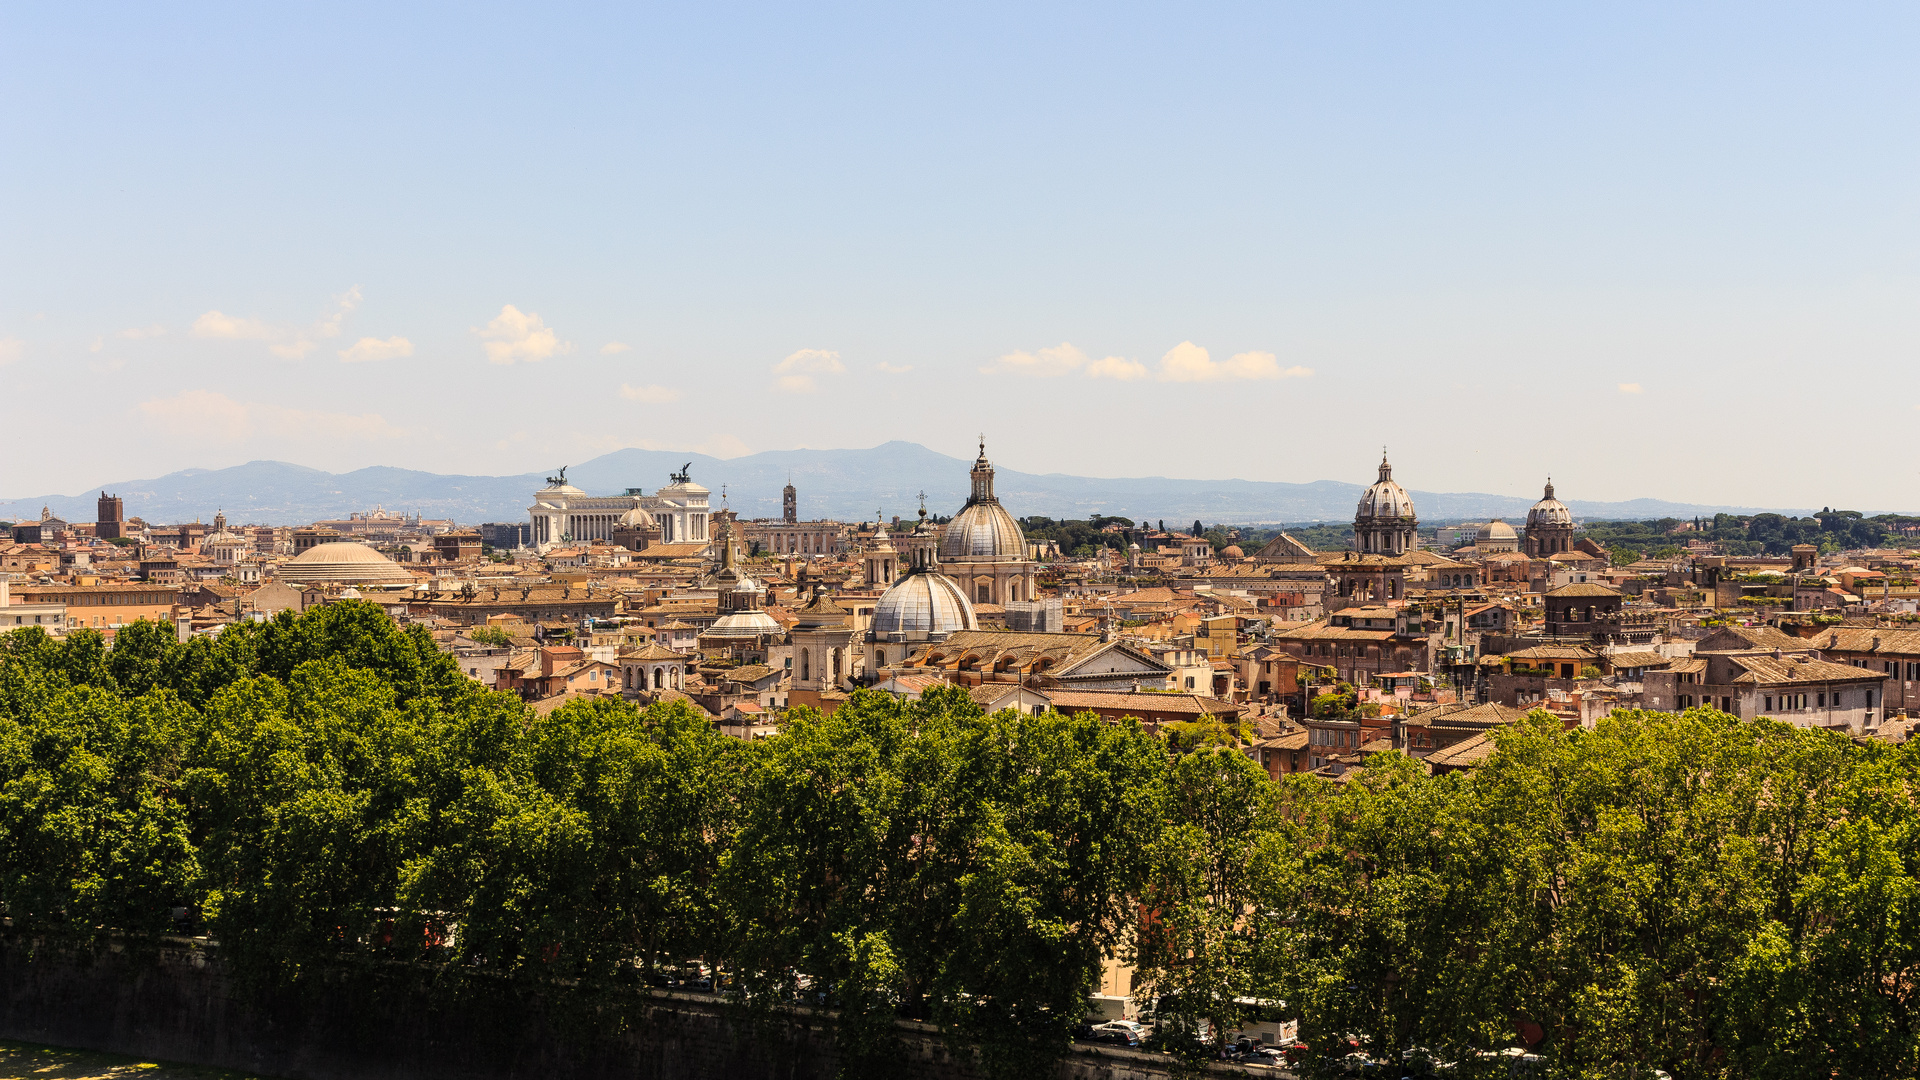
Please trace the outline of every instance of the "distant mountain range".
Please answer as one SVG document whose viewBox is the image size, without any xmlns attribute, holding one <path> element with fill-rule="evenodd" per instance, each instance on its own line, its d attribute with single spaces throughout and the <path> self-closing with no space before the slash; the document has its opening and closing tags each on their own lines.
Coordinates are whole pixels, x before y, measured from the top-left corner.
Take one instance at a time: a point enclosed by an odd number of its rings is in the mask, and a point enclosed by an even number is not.
<svg viewBox="0 0 1920 1080">
<path fill-rule="evenodd" d="M 522 520 L 546 472 L 506 476 L 445 475 L 391 467 L 374 467 L 338 474 L 277 461 L 256 461 L 224 469 L 179 471 L 159 478 L 110 482 L 80 495 L 49 495 L 0 500 L 0 520 L 37 519 L 43 506 L 71 521 L 94 521 L 99 489 L 122 496 L 126 513 L 157 524 L 210 518 L 222 509 L 234 523 L 303 524 L 378 507 L 467 523 Z M 779 516 L 782 486 L 791 478 L 798 490 L 801 517 L 871 520 L 875 512 L 913 518 L 923 490 L 930 513 L 953 514 L 967 498 L 971 462 L 896 440 L 871 449 L 773 451 L 725 460 L 699 454 L 623 449 L 568 468 L 568 481 L 593 494 L 618 494 L 632 487 L 652 492 L 685 462 L 695 480 L 713 489 L 717 506 L 724 486 L 729 505 L 746 518 Z M 1013 514 L 1082 519 L 1096 513 L 1185 525 L 1197 518 L 1209 523 L 1260 524 L 1350 520 L 1363 485 L 1334 481 L 1299 483 L 1161 478 L 1107 479 L 1021 472 L 998 468 L 995 491 Z M 1422 520 L 1520 519 L 1538 496 L 1412 492 Z M 1652 499 L 1606 502 L 1566 500 L 1576 515 L 1591 520 L 1761 512 L 1760 508 L 1681 503 Z M 1804 516 L 1806 509 L 1780 509 L 1773 512 Z"/>
</svg>

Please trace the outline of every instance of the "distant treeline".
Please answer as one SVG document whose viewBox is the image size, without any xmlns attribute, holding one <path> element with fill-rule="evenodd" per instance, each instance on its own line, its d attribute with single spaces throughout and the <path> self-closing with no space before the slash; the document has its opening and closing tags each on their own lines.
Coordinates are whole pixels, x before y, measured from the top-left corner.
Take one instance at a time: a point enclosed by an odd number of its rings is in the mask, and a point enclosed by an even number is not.
<svg viewBox="0 0 1920 1080">
<path fill-rule="evenodd" d="M 55 641 L 32 629 L 0 637 L 0 899 L 15 931 L 68 938 L 206 931 L 239 978 L 285 983 L 404 961 L 438 964 L 440 987 L 470 976 L 587 988 L 660 985 L 700 958 L 728 992 L 761 1011 L 801 1002 L 834 1006 L 848 1075 L 893 1074 L 892 1018 L 924 1017 L 980 1051 L 990 1076 L 1038 1076 L 1065 1047 L 1108 953 L 1137 962 L 1139 995 L 1166 994 L 1161 1028 L 1177 1052 L 1202 1056 L 1193 1032 L 1230 1030 L 1244 1001 L 1282 1001 L 1318 1053 L 1342 1053 L 1349 1033 L 1386 1058 L 1418 1044 L 1457 1060 L 1526 1036 L 1567 1076 L 1911 1077 L 1919 1070 L 1920 752 L 1711 712 L 1622 714 L 1570 734 L 1544 714 L 1498 734 L 1498 753 L 1476 772 L 1432 777 L 1406 756 L 1384 752 L 1343 784 L 1300 775 L 1275 784 L 1217 728 L 1152 733 L 1086 716 L 983 715 L 961 689 L 935 690 L 916 703 L 861 691 L 831 717 L 796 708 L 779 736 L 750 744 L 725 737 L 685 706 L 578 700 L 544 715 L 466 678 L 420 629 L 399 630 L 373 605 L 346 602 L 178 644 L 171 628 L 136 623 L 110 648 L 91 631 Z"/>
</svg>

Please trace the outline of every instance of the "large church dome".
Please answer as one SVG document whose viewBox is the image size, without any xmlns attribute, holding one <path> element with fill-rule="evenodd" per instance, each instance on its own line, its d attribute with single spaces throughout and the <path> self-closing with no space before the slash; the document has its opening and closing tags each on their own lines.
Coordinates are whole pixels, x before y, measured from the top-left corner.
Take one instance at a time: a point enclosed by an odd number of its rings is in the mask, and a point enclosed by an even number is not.
<svg viewBox="0 0 1920 1080">
<path fill-rule="evenodd" d="M 279 580 L 291 583 L 350 583 L 384 585 L 406 585 L 414 582 L 412 574 L 372 547 L 361 543 L 341 541 L 318 544 L 278 568 L 275 575 Z"/>
<path fill-rule="evenodd" d="M 1007 511 L 997 503 L 974 503 L 963 509 L 945 528 L 940 543 L 940 559 L 945 560 L 964 557 L 1003 557 L 1024 558 L 1027 552 L 1023 533 Z"/>
<path fill-rule="evenodd" d="M 971 473 L 972 493 L 965 507 L 946 525 L 940 541 L 939 556 L 941 560 L 976 558 L 1002 558 L 1025 559 L 1028 554 L 1024 534 L 1012 517 L 999 503 L 993 491 L 994 471 L 985 456 L 983 443 Z"/>
<path fill-rule="evenodd" d="M 977 625 L 972 605 L 959 585 L 944 575 L 933 572 L 917 572 L 909 575 L 888 588 L 876 604 L 870 625 L 871 634 L 875 640 L 926 639 L 938 640 L 956 631 L 976 629 Z"/>
<path fill-rule="evenodd" d="M 1550 480 L 1545 484 L 1544 497 L 1529 510 L 1526 524 L 1529 530 L 1542 527 L 1563 526 L 1571 526 L 1573 523 L 1570 509 L 1555 497 L 1554 487 Z"/>
<path fill-rule="evenodd" d="M 1480 527 L 1476 536 L 1477 541 L 1482 543 L 1499 542 L 1518 542 L 1518 536 L 1515 530 L 1509 525 L 1497 519 Z"/>
<path fill-rule="evenodd" d="M 1393 479 L 1391 466 L 1384 457 L 1379 467 L 1379 479 L 1364 492 L 1359 502 L 1356 516 L 1358 520 L 1414 518 L 1415 512 L 1410 495 Z"/>
</svg>

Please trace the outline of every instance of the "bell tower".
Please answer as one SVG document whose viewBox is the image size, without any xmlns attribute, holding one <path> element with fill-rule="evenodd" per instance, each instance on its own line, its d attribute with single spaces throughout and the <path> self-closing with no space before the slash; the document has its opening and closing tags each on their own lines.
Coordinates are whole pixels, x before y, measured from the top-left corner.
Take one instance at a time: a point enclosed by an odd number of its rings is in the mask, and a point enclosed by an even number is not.
<svg viewBox="0 0 1920 1080">
<path fill-rule="evenodd" d="M 797 491 L 791 480 L 791 476 L 783 489 L 782 510 L 782 519 L 784 523 L 790 524 L 797 523 Z"/>
</svg>

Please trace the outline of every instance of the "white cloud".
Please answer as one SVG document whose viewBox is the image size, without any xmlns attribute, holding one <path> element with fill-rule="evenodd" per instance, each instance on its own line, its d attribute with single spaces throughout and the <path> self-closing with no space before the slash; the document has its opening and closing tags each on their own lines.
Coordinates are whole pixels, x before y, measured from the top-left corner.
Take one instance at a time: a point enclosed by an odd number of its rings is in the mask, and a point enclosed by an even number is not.
<svg viewBox="0 0 1920 1080">
<path fill-rule="evenodd" d="M 494 364 L 509 365 L 521 360 L 537 362 L 571 351 L 571 344 L 560 341 L 553 329 L 547 326 L 537 313 L 521 311 L 509 303 L 484 329 L 474 331 L 485 340 L 484 348 L 489 361 Z"/>
<path fill-rule="evenodd" d="M 913 365 L 897 365 L 884 361 L 875 365 L 877 369 L 885 373 L 894 374 L 903 374 L 913 370 Z"/>
<path fill-rule="evenodd" d="M 1185 340 L 1162 356 L 1159 375 L 1161 381 L 1180 382 L 1246 380 L 1274 380 L 1288 378 L 1309 377 L 1314 374 L 1312 369 L 1300 366 L 1280 368 L 1275 354 L 1255 351 L 1235 354 L 1225 361 L 1214 362 L 1206 349 Z"/>
<path fill-rule="evenodd" d="M 238 441 L 260 434 L 283 438 L 315 437 L 361 439 L 394 439 L 408 434 L 377 414 L 350 414 L 289 408 L 265 403 L 240 402 L 214 391 L 188 390 L 169 398 L 146 401 L 136 407 L 156 429 L 178 436 Z"/>
<path fill-rule="evenodd" d="M 22 358 L 25 352 L 25 342 L 21 339 L 13 337 L 0 338 L 0 366 L 10 364 Z"/>
<path fill-rule="evenodd" d="M 1085 367 L 1084 372 L 1088 377 L 1101 378 L 1110 378 L 1122 381 L 1132 381 L 1147 378 L 1149 374 L 1147 367 L 1136 361 L 1116 356 L 1109 356 L 1097 361 L 1092 361 Z"/>
<path fill-rule="evenodd" d="M 211 310 L 196 318 L 191 327 L 191 335 L 200 338 L 244 340 L 264 340 L 277 336 L 274 330 L 258 320 L 229 316 L 217 310 Z"/>
<path fill-rule="evenodd" d="M 266 341 L 271 354 L 286 359 L 301 359 L 317 349 L 317 340 L 339 336 L 345 318 L 360 305 L 362 298 L 361 288 L 356 285 L 334 299 L 332 311 L 307 328 L 278 326 L 256 319 L 228 315 L 216 309 L 204 313 L 193 322 L 190 332 L 195 337 L 213 339 Z M 157 325 L 139 330 L 122 331 L 119 336 L 127 337 L 155 336 L 165 330 Z"/>
<path fill-rule="evenodd" d="M 167 333 L 167 329 L 164 325 L 156 323 L 148 326 L 123 329 L 114 335 L 119 338 L 130 340 L 140 340 L 162 336 Z"/>
<path fill-rule="evenodd" d="M 655 385 L 634 386 L 622 383 L 619 392 L 623 398 L 644 403 L 667 403 L 680 400 L 683 395 L 681 390 Z"/>
<path fill-rule="evenodd" d="M 776 380 L 776 387 L 784 393 L 812 393 L 818 390 L 816 375 L 845 373 L 846 369 L 836 351 L 809 348 L 794 351 L 774 366 L 773 371 L 782 377 Z"/>
<path fill-rule="evenodd" d="M 625 343 L 617 341 L 610 341 L 602 346 L 598 351 L 603 355 L 613 355 L 630 351 L 632 347 Z"/>
<path fill-rule="evenodd" d="M 339 335 L 342 323 L 348 314 L 357 308 L 362 300 L 362 291 L 358 285 L 352 287 L 345 293 L 336 298 L 334 311 L 313 328 L 318 337 L 331 338 Z"/>
<path fill-rule="evenodd" d="M 1131 381 L 1153 378 L 1166 382 L 1261 380 L 1308 377 L 1314 374 L 1311 368 L 1297 366 L 1281 368 L 1274 354 L 1256 351 L 1236 354 L 1224 361 L 1215 362 L 1204 348 L 1185 341 L 1162 356 L 1157 374 L 1144 363 L 1121 356 L 1107 356 L 1095 361 L 1074 345 L 1064 342 L 1059 345 L 1030 352 L 1022 350 L 1006 354 L 979 370 L 987 374 L 1013 374 L 1034 377 L 1058 377 L 1077 372 L 1087 377 Z"/>
<path fill-rule="evenodd" d="M 1618 384 L 1619 391 L 1623 393 L 1636 395 L 1644 393 L 1641 384 L 1628 382 Z"/>
<path fill-rule="evenodd" d="M 339 359 L 344 362 L 363 362 L 380 361 L 413 356 L 415 346 L 405 337 L 394 336 L 384 340 L 365 336 L 350 347 L 339 351 Z"/>
<path fill-rule="evenodd" d="M 815 349 L 801 349 L 787 356 L 773 367 L 776 373 L 798 372 L 819 373 L 844 373 L 846 369 L 835 351 Z"/>
<path fill-rule="evenodd" d="M 1084 366 L 1088 362 L 1085 353 L 1069 343 L 1064 342 L 1059 345 L 1030 352 L 1022 350 L 1003 355 L 992 364 L 981 368 L 981 372 L 989 374 L 1003 373 L 1037 377 L 1053 377 L 1066 375 Z"/>
</svg>

